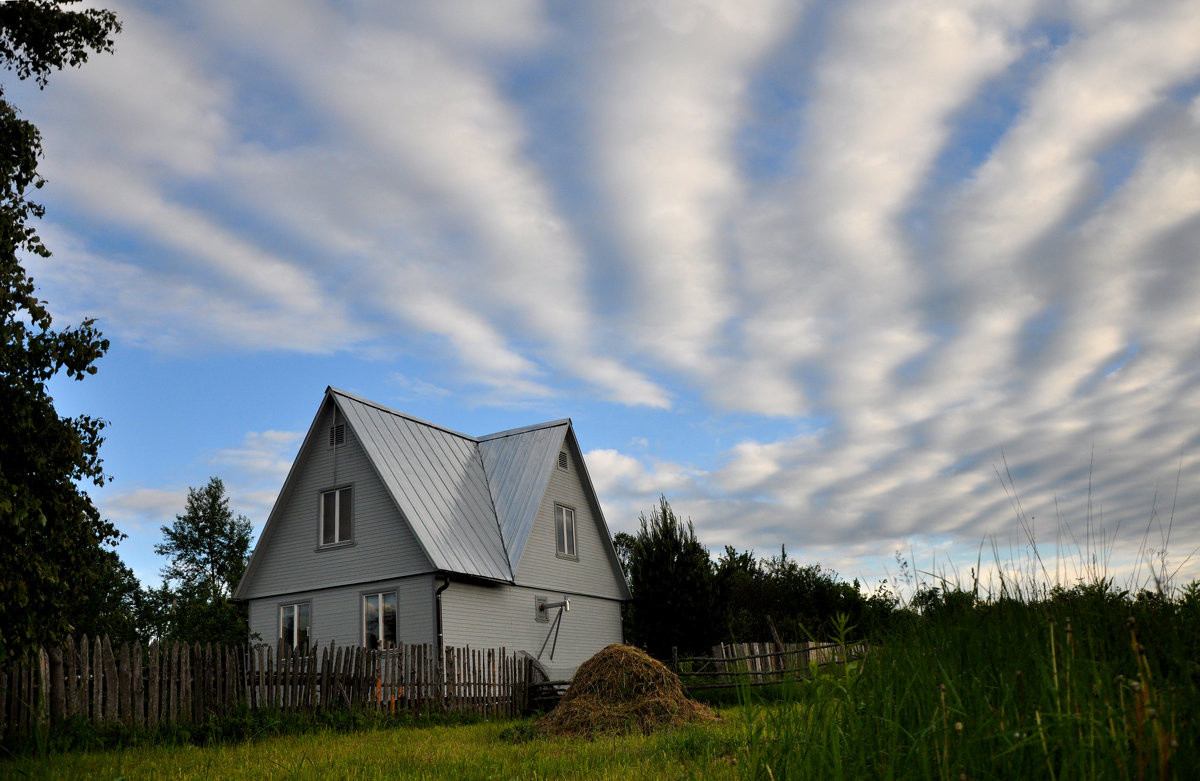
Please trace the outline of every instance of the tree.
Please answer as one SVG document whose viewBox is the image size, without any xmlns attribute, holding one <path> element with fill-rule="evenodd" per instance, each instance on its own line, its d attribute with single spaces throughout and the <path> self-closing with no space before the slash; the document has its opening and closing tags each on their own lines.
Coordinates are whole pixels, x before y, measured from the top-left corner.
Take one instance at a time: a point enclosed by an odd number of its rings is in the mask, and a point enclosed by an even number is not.
<svg viewBox="0 0 1200 781">
<path fill-rule="evenodd" d="M 769 637 L 762 608 L 766 584 L 761 568 L 751 549 L 740 553 L 734 548 L 727 545 L 722 556 L 716 561 L 714 569 L 714 584 L 715 618 L 722 633 L 721 640 L 753 642 Z"/>
<path fill-rule="evenodd" d="M 630 560 L 636 543 L 636 538 L 632 535 L 626 532 L 618 532 L 613 537 L 613 543 L 615 552 L 623 574 L 628 585 Z"/>
<path fill-rule="evenodd" d="M 712 566 L 707 549 L 697 540 L 692 521 L 683 522 L 675 515 L 665 496 L 661 496 L 659 504 L 648 518 L 644 513 L 639 516 L 640 526 L 628 561 L 630 585 L 633 598 L 630 625 L 630 641 L 644 646 L 651 655 L 664 660 L 669 658 L 673 646 L 686 653 L 706 653 L 721 629 L 713 623 Z"/>
<path fill-rule="evenodd" d="M 99 548 L 120 538 L 117 529 L 102 518 L 80 484 L 88 481 L 101 486 L 105 480 L 99 455 L 103 422 L 89 416 L 60 417 L 45 385 L 60 372 L 77 381 L 90 374 L 109 345 L 89 318 L 74 328 L 55 331 L 45 302 L 36 298 L 34 282 L 21 263 L 22 255 L 50 256 L 31 222 L 43 215 L 43 207 L 27 197 L 45 183 L 36 170 L 42 142 L 36 126 L 20 117 L 0 85 L 0 410 L 0 574 L 0 662 L 42 644 L 57 642 L 73 631 L 74 598 L 89 591 L 102 576 Z M 93 9 L 70 11 L 62 7 L 70 1 L 22 0 L 0 3 L 0 65 L 23 80 L 32 77 L 41 89 L 46 86 L 50 72 L 84 63 L 90 52 L 110 52 L 120 26 L 113 12 Z"/>
<path fill-rule="evenodd" d="M 94 553 L 98 559 L 96 566 L 97 577 L 86 591 L 80 591 L 74 603 L 78 608 L 78 615 L 74 622 L 74 634 L 92 637 L 108 636 L 114 644 L 148 639 L 142 629 L 143 593 L 136 575 L 121 559 L 116 551 L 98 547 Z"/>
<path fill-rule="evenodd" d="M 204 488 L 189 488 L 184 514 L 178 515 L 171 526 L 161 526 L 166 541 L 155 546 L 156 553 L 170 557 L 170 562 L 162 571 L 164 579 L 162 599 L 170 592 L 173 601 L 166 606 L 169 617 L 165 633 L 172 638 L 192 642 L 244 643 L 249 635 L 244 607 L 231 600 L 248 562 L 252 531 L 251 521 L 243 515 L 233 515 L 222 479 L 213 476 Z"/>
</svg>

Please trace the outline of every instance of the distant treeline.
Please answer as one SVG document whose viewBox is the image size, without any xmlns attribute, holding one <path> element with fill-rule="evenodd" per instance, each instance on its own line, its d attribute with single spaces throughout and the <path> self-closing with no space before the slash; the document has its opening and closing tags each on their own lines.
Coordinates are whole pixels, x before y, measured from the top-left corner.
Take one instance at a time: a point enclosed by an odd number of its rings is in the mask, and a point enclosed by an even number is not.
<svg viewBox="0 0 1200 781">
<path fill-rule="evenodd" d="M 785 642 L 829 638 L 835 617 L 845 615 L 860 638 L 891 625 L 899 601 L 885 586 L 867 594 L 857 580 L 847 584 L 838 574 L 815 563 L 803 565 L 781 547 L 779 555 L 759 559 L 752 551 L 738 551 L 730 546 L 714 561 L 696 534 L 692 522 L 679 519 L 664 496 L 648 517 L 642 513 L 637 534 L 619 533 L 613 539 L 634 599 L 626 608 L 624 625 L 626 641 L 643 647 L 659 659 L 668 659 L 674 646 L 683 654 L 704 653 L 718 642 L 771 641 L 776 633 Z"/>
<path fill-rule="evenodd" d="M 834 572 L 816 563 L 802 564 L 781 548 L 779 555 L 763 557 L 728 546 L 715 561 L 697 536 L 692 522 L 679 519 L 664 496 L 648 517 L 642 513 L 637 534 L 619 533 L 613 539 L 634 599 L 625 607 L 624 626 L 626 641 L 643 647 L 659 659 L 668 660 L 674 647 L 681 654 L 703 654 L 719 642 L 788 642 L 835 639 L 839 616 L 844 618 L 854 640 L 868 640 L 937 619 L 997 609 L 1010 602 L 1055 609 L 1068 605 L 1119 619 L 1118 635 L 1124 632 L 1125 615 L 1149 622 L 1176 621 L 1182 611 L 1195 621 L 1200 581 L 1183 586 L 1173 600 L 1171 586 L 1160 578 L 1154 590 L 1124 590 L 1099 573 L 1090 581 L 1070 585 L 1005 582 L 997 593 L 980 594 L 978 584 L 917 582 L 913 595 L 902 603 L 886 581 L 869 593 L 857 579 L 847 584 Z M 902 580 L 908 571 L 907 562 L 899 561 Z"/>
</svg>

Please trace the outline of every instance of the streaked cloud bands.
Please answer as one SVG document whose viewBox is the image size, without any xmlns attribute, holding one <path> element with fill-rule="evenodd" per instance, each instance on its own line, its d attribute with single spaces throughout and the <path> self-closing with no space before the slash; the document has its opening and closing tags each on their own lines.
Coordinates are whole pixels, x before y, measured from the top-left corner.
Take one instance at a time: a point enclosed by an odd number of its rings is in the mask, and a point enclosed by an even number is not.
<svg viewBox="0 0 1200 781">
<path fill-rule="evenodd" d="M 659 491 L 667 491 L 711 543 L 753 548 L 839 546 L 844 567 L 917 538 L 973 545 L 1013 520 L 994 470 L 1004 453 L 1030 514 L 1062 527 L 1083 522 L 1089 476 L 1105 519 L 1145 527 L 1157 493 L 1176 502 L 1172 546 L 1185 553 L 1200 544 L 1200 428 L 1200 5 L 1182 2 L 1047 3 L 898 0 L 547 4 L 518 1 L 357 5 L 215 2 L 164 11 L 153 4 L 115 4 L 126 25 L 116 52 L 17 100 L 45 132 L 48 226 L 57 257 L 34 271 L 64 318 L 97 315 L 109 336 L 158 354 L 277 352 L 334 360 L 383 401 L 404 405 L 389 377 L 500 410 L 563 410 L 577 419 L 612 526 L 626 529 Z M 230 441 L 226 462 L 265 459 L 281 437 L 249 422 Z M 111 504 L 127 515 L 166 497 L 148 483 Z M 735 432 L 702 446 L 673 432 L 710 424 Z M 635 444 L 613 420 L 630 415 L 645 423 Z"/>
</svg>

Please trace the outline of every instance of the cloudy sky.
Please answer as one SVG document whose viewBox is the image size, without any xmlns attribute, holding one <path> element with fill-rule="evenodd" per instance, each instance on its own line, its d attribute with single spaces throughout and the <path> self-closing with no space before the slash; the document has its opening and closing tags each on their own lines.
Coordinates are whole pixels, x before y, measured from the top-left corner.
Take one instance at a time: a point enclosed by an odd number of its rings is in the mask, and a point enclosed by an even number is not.
<svg viewBox="0 0 1200 781">
<path fill-rule="evenodd" d="M 508 0 L 423 3 L 213 2 L 170 4 L 121 0 L 117 51 L 55 78 L 41 94 L 26 84 L 9 94 L 45 135 L 43 234 L 55 257 L 28 264 L 62 326 L 93 315 L 113 344 L 96 378 L 53 386 L 61 408 L 110 420 L 104 458 L 113 482 L 92 495 L 128 536 L 119 551 L 145 581 L 157 580 L 159 527 L 182 510 L 186 489 L 219 474 L 259 529 L 328 384 L 472 435 L 571 416 L 612 531 L 630 530 L 663 492 L 709 547 L 788 553 L 870 582 L 899 575 L 896 553 L 924 571 L 966 573 L 975 563 L 1029 570 L 1032 538 L 1051 579 L 1094 562 L 1124 583 L 1144 584 L 1154 561 L 1183 580 L 1199 577 L 1200 420 L 1200 3 L 1168 1 L 765 0 L 566 3 Z"/>
</svg>

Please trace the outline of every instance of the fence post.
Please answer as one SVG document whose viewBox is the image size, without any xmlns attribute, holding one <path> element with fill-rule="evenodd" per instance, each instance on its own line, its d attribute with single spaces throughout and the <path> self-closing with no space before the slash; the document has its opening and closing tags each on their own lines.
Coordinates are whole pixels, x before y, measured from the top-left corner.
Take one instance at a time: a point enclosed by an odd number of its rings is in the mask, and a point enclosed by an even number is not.
<svg viewBox="0 0 1200 781">
<path fill-rule="evenodd" d="M 105 696 L 104 721 L 114 724 L 119 718 L 119 672 L 117 667 L 115 655 L 108 636 L 103 637 L 102 654 L 103 664 L 105 671 Z"/>
<path fill-rule="evenodd" d="M 318 647 L 314 644 L 307 655 L 305 664 L 306 686 L 306 706 L 310 711 L 315 710 L 316 704 L 317 685 L 319 672 L 318 669 Z"/>
<path fill-rule="evenodd" d="M 77 646 L 74 638 L 69 636 L 67 640 L 67 646 L 65 650 L 66 678 L 66 690 L 65 715 L 69 717 L 78 713 L 78 697 L 79 683 L 77 670 L 78 664 Z M 0 706 L 0 713 L 4 710 Z"/>
<path fill-rule="evenodd" d="M 200 669 L 197 691 L 196 713 L 201 716 L 213 710 L 219 677 L 211 641 L 207 641 L 203 647 L 197 646 L 196 651 L 197 665 Z"/>
<path fill-rule="evenodd" d="M 49 653 L 49 667 L 48 671 L 50 690 L 50 716 L 53 721 L 60 721 L 64 717 L 65 697 L 64 684 L 63 651 L 61 647 L 53 647 Z"/>
<path fill-rule="evenodd" d="M 38 672 L 37 685 L 37 704 L 36 719 L 39 730 L 43 729 L 49 724 L 50 710 L 50 666 L 48 652 L 40 646 L 37 653 Z"/>
<path fill-rule="evenodd" d="M 167 687 L 167 709 L 165 722 L 174 723 L 178 720 L 179 708 L 180 660 L 179 643 L 173 642 L 167 647 L 166 670 L 163 680 Z"/>
<path fill-rule="evenodd" d="M 92 723 L 102 723 L 104 719 L 104 694 L 105 690 L 104 681 L 106 671 L 103 662 L 103 645 L 100 638 L 96 636 L 91 644 L 92 691 L 91 714 L 90 713 Z"/>
<path fill-rule="evenodd" d="M 265 690 L 266 681 L 264 665 L 266 649 L 260 645 L 252 650 L 250 661 L 253 667 L 250 677 L 251 687 L 251 708 L 257 708 L 266 707 Z"/>
<path fill-rule="evenodd" d="M 294 709 L 295 705 L 293 673 L 296 654 L 297 649 L 293 646 L 289 652 L 282 647 L 282 640 L 281 647 L 278 657 L 279 664 L 283 666 L 283 702 L 285 710 L 290 711 Z"/>
<path fill-rule="evenodd" d="M 161 672 L 161 644 L 157 638 L 151 642 L 148 650 L 149 654 L 148 685 L 149 689 L 148 698 L 147 724 L 150 729 L 157 728 L 160 714 Z"/>
<path fill-rule="evenodd" d="M 78 652 L 78 669 L 79 679 L 78 686 L 79 706 L 77 711 L 86 721 L 91 722 L 91 687 L 90 680 L 91 674 L 90 645 L 86 633 L 81 639 Z"/>
<path fill-rule="evenodd" d="M 331 698 L 331 686 L 330 665 L 332 664 L 331 653 L 333 647 L 332 642 L 329 648 L 322 648 L 321 655 L 321 661 L 320 680 L 318 696 L 318 704 L 321 709 L 328 709 Z"/>
<path fill-rule="evenodd" d="M 131 668 L 132 682 L 131 693 L 133 704 L 132 719 L 135 726 L 139 728 L 143 727 L 145 723 L 144 716 L 144 676 L 142 647 L 140 642 L 135 642 L 132 651 Z"/>
<path fill-rule="evenodd" d="M 0 663 L 0 741 L 2 741 L 8 731 L 10 731 L 11 725 L 7 708 L 8 704 L 8 692 L 10 685 L 10 674 L 12 667 L 11 662 Z"/>
<path fill-rule="evenodd" d="M 13 672 L 15 694 L 12 698 L 12 719 L 16 732 L 27 732 L 31 710 L 31 690 L 30 686 L 31 668 L 29 656 L 25 656 L 14 660 L 15 668 Z"/>
<path fill-rule="evenodd" d="M 120 648 L 117 671 L 117 687 L 118 693 L 116 714 L 117 718 L 127 727 L 132 724 L 131 689 L 131 654 L 128 642 L 123 642 Z"/>
</svg>

